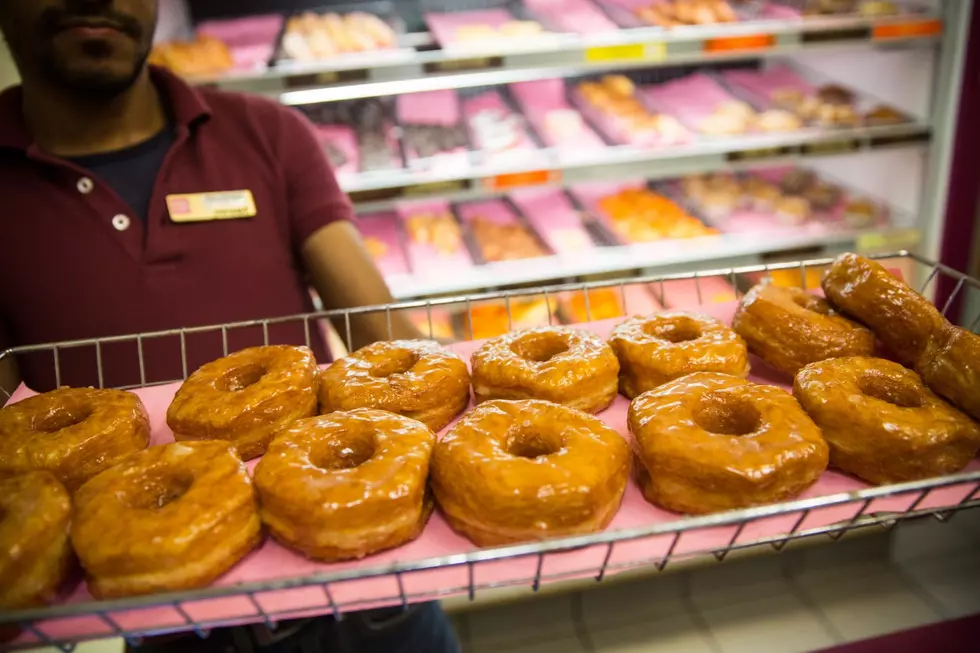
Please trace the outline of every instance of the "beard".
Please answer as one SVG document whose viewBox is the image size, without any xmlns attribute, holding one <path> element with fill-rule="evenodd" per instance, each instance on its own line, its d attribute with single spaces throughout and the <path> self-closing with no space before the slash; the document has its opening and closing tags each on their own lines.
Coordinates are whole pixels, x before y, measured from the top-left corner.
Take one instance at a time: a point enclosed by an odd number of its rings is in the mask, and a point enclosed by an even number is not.
<svg viewBox="0 0 980 653">
<path fill-rule="evenodd" d="M 141 75 L 149 55 L 149 47 L 137 48 L 132 55 L 127 57 L 115 52 L 111 44 L 98 40 L 93 40 L 81 44 L 81 56 L 65 57 L 54 51 L 47 52 L 40 60 L 41 70 L 50 83 L 65 89 L 78 96 L 96 99 L 110 99 L 127 91 Z"/>
</svg>

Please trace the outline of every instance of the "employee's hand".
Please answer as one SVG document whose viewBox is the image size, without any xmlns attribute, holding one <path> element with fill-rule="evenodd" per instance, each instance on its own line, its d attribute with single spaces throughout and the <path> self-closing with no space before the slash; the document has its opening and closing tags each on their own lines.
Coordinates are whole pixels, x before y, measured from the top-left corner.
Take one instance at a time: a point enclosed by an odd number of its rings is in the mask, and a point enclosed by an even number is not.
<svg viewBox="0 0 980 653">
<path fill-rule="evenodd" d="M 393 303 L 392 296 L 368 252 L 357 229 L 351 222 L 344 220 L 331 223 L 314 232 L 304 243 L 302 252 L 305 264 L 325 308 L 334 309 Z M 354 350 L 378 340 L 423 338 L 403 310 L 390 313 L 391 331 L 389 335 L 388 318 L 384 311 L 351 316 L 351 345 Z M 346 336 L 346 324 L 343 318 L 333 319 L 334 327 L 343 340 Z"/>
</svg>

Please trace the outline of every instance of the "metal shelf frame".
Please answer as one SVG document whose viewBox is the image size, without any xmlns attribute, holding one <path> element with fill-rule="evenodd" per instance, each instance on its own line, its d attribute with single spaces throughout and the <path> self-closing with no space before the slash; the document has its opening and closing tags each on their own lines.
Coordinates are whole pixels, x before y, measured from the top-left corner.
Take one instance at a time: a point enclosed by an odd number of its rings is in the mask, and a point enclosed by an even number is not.
<svg viewBox="0 0 980 653">
<path fill-rule="evenodd" d="M 372 564 L 370 558 L 353 568 L 304 576 L 138 597 L 57 605 L 0 613 L 0 624 L 17 624 L 36 640 L 22 645 L 49 644 L 69 652 L 77 640 L 118 635 L 135 644 L 145 635 L 190 630 L 205 638 L 211 628 L 261 621 L 273 627 L 278 619 L 323 615 L 342 619 L 345 612 L 384 604 L 407 607 L 411 603 L 462 594 L 472 599 L 482 590 L 504 586 L 525 586 L 537 591 L 544 583 L 589 576 L 600 582 L 614 572 L 649 566 L 660 572 L 676 560 L 697 556 L 712 556 L 721 562 L 731 551 L 764 543 L 779 551 L 790 541 L 823 535 L 833 540 L 855 529 L 890 529 L 906 520 L 931 515 L 940 521 L 948 521 L 957 511 L 980 506 L 980 470 L 941 477 L 696 517 L 689 517 L 628 529 L 467 552 L 385 565 Z M 833 259 L 822 258 L 774 264 L 707 270 L 697 272 L 563 285 L 406 302 L 226 324 L 13 348 L 0 352 L 0 360 L 25 354 L 49 353 L 58 376 L 59 352 L 80 347 L 94 347 L 94 364 L 102 369 L 101 347 L 110 343 L 130 342 L 143 370 L 142 342 L 150 338 L 183 337 L 192 333 L 221 333 L 227 351 L 227 334 L 234 329 L 262 327 L 267 341 L 269 325 L 293 321 L 305 324 L 308 344 L 310 323 L 327 317 L 347 322 L 347 345 L 351 345 L 350 316 L 382 312 L 389 318 L 394 311 L 425 310 L 431 315 L 432 308 L 456 305 L 470 312 L 474 303 L 501 302 L 509 309 L 513 298 L 532 296 L 550 297 L 568 291 L 584 292 L 586 316 L 590 321 L 589 292 L 601 288 L 620 288 L 625 306 L 625 286 L 637 283 L 651 288 L 672 280 L 694 280 L 701 298 L 700 281 L 714 276 L 729 280 L 737 290 L 739 276 L 785 270 L 799 270 L 801 284 L 805 289 L 808 269 L 829 264 Z M 942 276 L 955 280 L 955 290 L 941 310 L 945 313 L 958 293 L 980 292 L 980 281 L 907 251 L 884 254 L 876 258 L 906 259 L 917 267 L 920 291 L 925 292 Z M 347 581 L 382 577 L 393 578 L 392 593 L 382 599 L 337 601 L 336 586 Z M 482 564 L 517 558 L 531 561 L 536 572 L 526 577 L 498 582 L 478 582 L 475 574 Z M 273 611 L 263 607 L 262 597 L 294 588 L 319 588 L 323 599 L 314 607 Z M 245 598 L 250 607 L 239 614 L 203 621 L 192 616 L 194 602 L 232 596 Z M 546 573 L 546 560 L 562 552 L 595 547 L 601 554 L 601 564 L 559 573 Z M 182 623 L 150 630 L 123 626 L 120 616 L 163 606 L 182 616 Z M 467 580 L 424 593 L 405 589 L 412 575 L 439 569 L 457 569 Z M 618 564 L 612 557 L 617 545 L 654 538 L 669 537 L 667 552 Z M 684 536 L 720 526 L 734 529 L 724 545 L 687 550 L 678 547 Z M 793 526 L 785 532 L 760 538 L 743 537 L 746 526 L 772 517 L 794 515 Z M 45 621 L 82 618 L 96 618 L 102 627 L 95 633 L 90 627 L 72 636 L 48 634 Z M 847 519 L 804 529 L 807 517 L 819 510 L 846 505 L 854 510 Z M 927 505 L 931 493 L 950 487 L 962 488 L 962 498 L 950 504 Z M 890 497 L 908 498 L 904 511 L 874 511 L 874 501 Z M 180 348 L 186 377 L 186 349 Z M 976 332 L 980 318 L 969 327 Z"/>
</svg>

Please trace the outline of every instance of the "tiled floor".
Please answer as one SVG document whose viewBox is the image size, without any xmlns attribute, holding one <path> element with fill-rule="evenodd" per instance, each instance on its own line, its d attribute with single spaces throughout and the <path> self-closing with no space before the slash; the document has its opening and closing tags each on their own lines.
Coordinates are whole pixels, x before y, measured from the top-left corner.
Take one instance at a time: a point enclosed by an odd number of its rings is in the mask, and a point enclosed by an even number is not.
<svg viewBox="0 0 980 653">
<path fill-rule="evenodd" d="M 672 653 L 784 653 L 806 651 L 885 634 L 980 611 L 980 509 L 958 515 L 947 525 L 930 520 L 905 525 L 889 536 L 855 537 L 840 542 L 790 550 L 778 555 L 763 555 L 625 582 L 609 582 L 595 588 L 454 613 L 466 653 L 633 653 L 662 651 Z"/>
<path fill-rule="evenodd" d="M 839 542 L 788 548 L 783 553 L 746 556 L 681 571 L 670 571 L 636 580 L 607 582 L 491 606 L 454 601 L 448 604 L 466 653 L 759 653 L 785 653 L 808 651 L 980 612 L 980 513 L 979 509 L 959 514 L 947 525 L 929 519 L 903 525 L 891 534 L 846 538 Z M 123 648 L 120 640 L 81 645 L 79 653 L 119 653 Z"/>
</svg>

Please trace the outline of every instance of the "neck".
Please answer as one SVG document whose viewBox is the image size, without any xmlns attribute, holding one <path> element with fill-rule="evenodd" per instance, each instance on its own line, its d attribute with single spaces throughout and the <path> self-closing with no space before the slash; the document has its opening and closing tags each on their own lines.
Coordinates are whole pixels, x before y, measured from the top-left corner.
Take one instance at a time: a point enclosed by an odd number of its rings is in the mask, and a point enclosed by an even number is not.
<svg viewBox="0 0 980 653">
<path fill-rule="evenodd" d="M 150 77 L 146 68 L 130 88 L 113 98 L 83 98 L 70 91 L 41 84 L 23 83 L 23 112 L 29 128 L 38 147 L 47 153 L 62 157 L 80 156 L 122 149 L 144 141 L 158 133 L 166 126 L 166 117 L 159 94 Z"/>
</svg>

